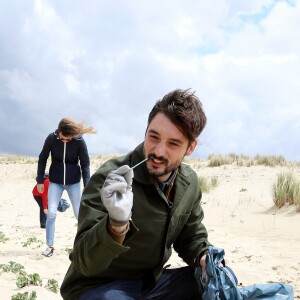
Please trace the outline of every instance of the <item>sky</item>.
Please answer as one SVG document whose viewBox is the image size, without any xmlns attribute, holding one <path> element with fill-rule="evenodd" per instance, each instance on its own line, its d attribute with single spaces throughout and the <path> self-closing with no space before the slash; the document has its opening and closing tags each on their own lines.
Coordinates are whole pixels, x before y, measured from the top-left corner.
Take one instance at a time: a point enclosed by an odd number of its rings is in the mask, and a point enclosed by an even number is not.
<svg viewBox="0 0 300 300">
<path fill-rule="evenodd" d="M 38 156 L 47 135 L 55 130 L 61 118 L 69 117 L 94 127 L 98 133 L 94 135 L 84 135 L 90 155 L 126 153 L 143 141 L 148 115 L 155 102 L 174 89 L 192 89 L 201 100 L 208 120 L 207 126 L 199 138 L 198 146 L 192 156 L 205 159 L 209 154 L 282 155 L 288 160 L 300 160 L 300 0 L 215 0 L 211 1 L 197 0 L 143 0 L 85 0 L 29 0 L 25 1 L 1 0 L 0 7 L 0 125 L 1 131 L 0 154 L 10 154 Z"/>
</svg>

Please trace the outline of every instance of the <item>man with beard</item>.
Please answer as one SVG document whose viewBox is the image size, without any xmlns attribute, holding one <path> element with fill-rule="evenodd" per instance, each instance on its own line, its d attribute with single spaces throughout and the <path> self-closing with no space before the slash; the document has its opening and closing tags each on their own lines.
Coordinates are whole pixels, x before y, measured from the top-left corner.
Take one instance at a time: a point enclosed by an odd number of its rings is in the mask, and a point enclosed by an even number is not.
<svg viewBox="0 0 300 300">
<path fill-rule="evenodd" d="M 184 157 L 192 154 L 197 144 L 197 139 L 206 124 L 206 117 L 200 101 L 195 94 L 187 90 L 177 89 L 167 94 L 155 104 L 149 115 L 144 142 L 127 155 L 109 160 L 100 167 L 91 178 L 83 193 L 78 220 L 78 230 L 70 257 L 71 263 L 61 287 L 61 294 L 64 299 L 115 299 L 201 299 L 201 293 L 194 277 L 195 268 L 200 265 L 204 272 L 206 252 L 210 244 L 207 239 L 207 231 L 202 222 L 204 215 L 201 206 L 201 192 L 197 175 L 188 165 L 182 163 Z M 165 266 L 172 253 L 173 248 L 188 266 L 170 269 Z"/>
</svg>

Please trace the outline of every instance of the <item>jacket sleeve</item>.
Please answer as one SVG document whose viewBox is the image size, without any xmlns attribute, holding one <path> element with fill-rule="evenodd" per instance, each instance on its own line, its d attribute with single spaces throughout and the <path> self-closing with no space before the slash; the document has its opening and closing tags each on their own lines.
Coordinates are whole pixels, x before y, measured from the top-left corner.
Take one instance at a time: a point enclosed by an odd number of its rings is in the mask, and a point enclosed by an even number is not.
<svg viewBox="0 0 300 300">
<path fill-rule="evenodd" d="M 187 199 L 187 201 L 193 201 L 194 203 L 191 213 L 185 225 L 179 234 L 174 244 L 174 249 L 183 260 L 189 265 L 195 267 L 199 265 L 199 256 L 206 251 L 211 244 L 209 243 L 208 238 L 208 234 L 206 228 L 202 222 L 204 217 L 204 213 L 201 206 L 201 202 L 202 194 L 198 183 L 195 184 L 196 188 L 193 199 Z"/>
<path fill-rule="evenodd" d="M 75 238 L 73 250 L 70 256 L 70 258 L 79 272 L 85 276 L 95 276 L 102 273 L 109 266 L 112 261 L 122 253 L 128 251 L 129 247 L 116 243 L 110 236 L 107 230 L 108 214 L 102 203 L 100 195 L 100 190 L 107 175 L 99 170 L 94 173 L 83 193 L 79 213 L 77 234 Z"/>
<path fill-rule="evenodd" d="M 90 163 L 88 151 L 87 146 L 83 138 L 80 141 L 79 157 L 81 169 L 82 176 L 83 182 L 84 187 L 86 187 L 88 182 L 90 178 Z"/>
<path fill-rule="evenodd" d="M 37 177 L 37 183 L 39 184 L 43 184 L 44 182 L 44 175 L 48 158 L 51 150 L 52 140 L 52 136 L 53 135 L 49 134 L 45 141 L 41 152 L 40 153 L 38 162 Z"/>
</svg>

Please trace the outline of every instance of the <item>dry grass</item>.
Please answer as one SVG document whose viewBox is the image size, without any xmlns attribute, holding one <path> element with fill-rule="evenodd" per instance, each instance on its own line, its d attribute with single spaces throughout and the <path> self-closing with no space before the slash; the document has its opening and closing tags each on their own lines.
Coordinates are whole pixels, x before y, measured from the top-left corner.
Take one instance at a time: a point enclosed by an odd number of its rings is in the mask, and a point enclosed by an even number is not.
<svg viewBox="0 0 300 300">
<path fill-rule="evenodd" d="M 256 164 L 260 165 L 264 165 L 272 167 L 279 166 L 286 166 L 288 163 L 284 157 L 280 155 L 281 156 L 270 156 L 260 155 L 256 155 L 255 158 Z"/>
<path fill-rule="evenodd" d="M 249 167 L 255 165 L 263 165 L 272 167 L 279 166 L 299 166 L 299 162 L 288 161 L 281 155 L 277 156 L 271 155 L 257 155 L 254 157 L 250 157 L 242 154 L 238 155 L 233 153 L 226 155 L 216 154 L 212 154 L 208 156 L 208 167 L 218 167 L 224 165 L 229 165 L 234 164 L 238 166 L 245 166 Z"/>
<path fill-rule="evenodd" d="M 4 155 L 0 156 L 0 164 L 14 164 L 18 163 L 23 164 L 34 164 L 38 162 L 38 158 L 37 157 L 33 157 L 17 155 Z"/>
</svg>

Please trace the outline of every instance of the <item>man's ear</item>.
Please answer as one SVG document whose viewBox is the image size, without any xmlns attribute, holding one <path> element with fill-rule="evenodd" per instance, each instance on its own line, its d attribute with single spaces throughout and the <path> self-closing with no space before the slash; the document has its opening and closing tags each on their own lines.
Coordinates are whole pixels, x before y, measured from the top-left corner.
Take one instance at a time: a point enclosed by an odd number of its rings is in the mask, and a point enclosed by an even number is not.
<svg viewBox="0 0 300 300">
<path fill-rule="evenodd" d="M 186 156 L 188 156 L 192 154 L 197 145 L 197 141 L 196 140 L 192 142 L 188 147 L 186 154 Z"/>
</svg>

